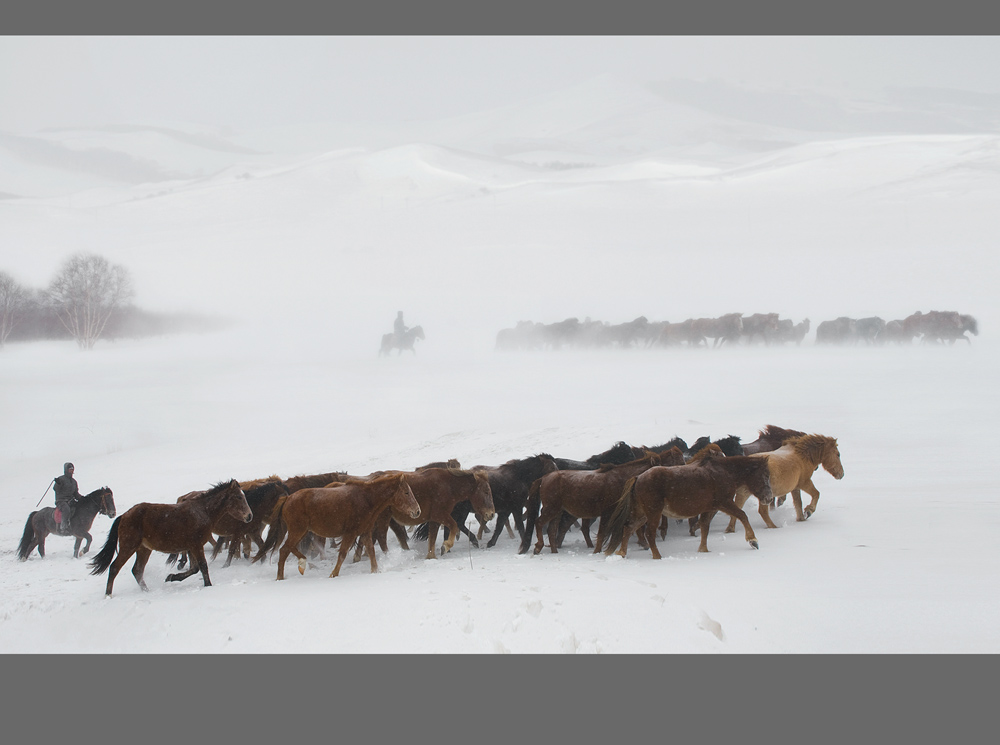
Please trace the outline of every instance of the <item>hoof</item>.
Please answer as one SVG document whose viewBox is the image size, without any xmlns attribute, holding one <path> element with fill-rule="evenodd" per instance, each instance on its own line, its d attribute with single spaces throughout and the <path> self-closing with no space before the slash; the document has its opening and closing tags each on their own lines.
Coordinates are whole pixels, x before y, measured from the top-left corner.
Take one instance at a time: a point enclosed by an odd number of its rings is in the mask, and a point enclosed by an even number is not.
<svg viewBox="0 0 1000 745">
<path fill-rule="evenodd" d="M 807 519 L 813 514 L 812 510 L 807 509 L 804 511 L 804 515 L 805 519 Z"/>
<path fill-rule="evenodd" d="M 751 540 L 750 539 L 749 544 L 753 549 L 759 549 L 759 545 L 757 541 L 755 540 Z"/>
<path fill-rule="evenodd" d="M 306 569 L 306 563 L 308 563 L 304 560 L 299 560 L 297 566 L 300 575 L 304 575 L 305 567 Z"/>
</svg>

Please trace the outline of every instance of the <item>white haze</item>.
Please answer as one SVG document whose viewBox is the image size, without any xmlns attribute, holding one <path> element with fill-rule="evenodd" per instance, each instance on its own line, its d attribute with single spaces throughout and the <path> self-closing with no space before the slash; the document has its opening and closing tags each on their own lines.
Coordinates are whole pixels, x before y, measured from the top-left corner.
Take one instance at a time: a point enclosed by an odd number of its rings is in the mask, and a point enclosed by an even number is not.
<svg viewBox="0 0 1000 745">
<path fill-rule="evenodd" d="M 221 314 L 237 322 L 224 333 L 106 342 L 83 354 L 70 342 L 10 343 L 0 354 L 0 562 L 0 651 L 13 652 L 997 652 L 997 608 L 988 589 L 998 568 L 991 538 L 999 525 L 987 445 L 998 412 L 997 257 L 1000 151 L 998 91 L 977 76 L 961 87 L 959 65 L 992 58 L 996 49 L 982 40 L 894 40 L 897 51 L 955 51 L 956 68 L 863 64 L 867 40 L 773 41 L 774 49 L 799 48 L 802 69 L 746 62 L 745 68 L 668 67 L 684 49 L 706 53 L 725 40 L 641 40 L 629 47 L 644 67 L 566 65 L 532 76 L 537 41 L 484 42 L 499 52 L 524 52 L 524 74 L 494 97 L 437 91 L 421 105 L 392 86 L 357 88 L 382 106 L 367 109 L 356 94 L 339 114 L 296 84 L 280 114 L 231 71 L 238 121 L 219 118 L 198 80 L 186 106 L 164 85 L 159 109 L 122 98 L 119 108 L 27 108 L 0 121 L 0 268 L 31 287 L 43 287 L 70 253 L 97 252 L 129 268 L 143 309 Z M 632 544 L 627 560 L 591 555 L 575 530 L 560 553 L 521 557 L 507 535 L 492 549 L 472 550 L 463 538 L 450 555 L 426 562 L 420 541 L 407 553 L 393 541 L 374 576 L 365 560 L 330 580 L 331 560 L 277 584 L 274 564 L 212 563 L 210 589 L 197 576 L 167 585 L 161 554 L 147 566 L 148 595 L 123 570 L 110 600 L 66 538 L 49 537 L 46 558 L 19 563 L 14 552 L 27 516 L 65 460 L 73 460 L 82 492 L 111 485 L 120 513 L 137 502 L 165 502 L 222 480 L 343 470 L 359 474 L 446 459 L 489 466 L 541 452 L 582 459 L 623 440 L 635 445 L 736 434 L 749 441 L 768 423 L 838 437 L 847 476 L 840 482 L 819 470 L 820 508 L 807 523 L 796 523 L 790 504 L 776 510 L 779 530 L 765 530 L 751 499 L 748 512 L 762 548 L 755 552 L 717 516 L 705 555 L 679 525 L 662 543 L 660 563 Z M 679 320 L 730 313 L 777 312 L 796 321 L 877 315 L 889 320 L 932 308 L 976 315 L 981 335 L 951 347 L 817 348 L 811 332 L 801 347 L 500 353 L 492 351 L 496 332 L 521 320 Z M 108 63 L 138 41 L 6 40 L 4 53 L 83 53 L 110 91 L 132 91 Z M 384 64 L 431 85 L 431 72 L 454 68 L 463 44 L 407 41 Z M 427 331 L 414 356 L 375 356 L 397 310 Z M 245 49 L 249 41 L 187 40 L 189 53 Z M 348 79 L 329 60 L 377 43 L 322 48 L 333 78 Z M 155 39 L 131 75 L 174 47 Z M 111 521 L 97 517 L 91 556 L 103 543 Z M 765 40 L 730 40 L 727 49 L 761 50 Z M 396 99 L 411 106 L 395 118 L 383 102 Z M 337 629 L 299 620 L 327 613 Z M 310 39 L 298 65 L 322 47 Z"/>
</svg>

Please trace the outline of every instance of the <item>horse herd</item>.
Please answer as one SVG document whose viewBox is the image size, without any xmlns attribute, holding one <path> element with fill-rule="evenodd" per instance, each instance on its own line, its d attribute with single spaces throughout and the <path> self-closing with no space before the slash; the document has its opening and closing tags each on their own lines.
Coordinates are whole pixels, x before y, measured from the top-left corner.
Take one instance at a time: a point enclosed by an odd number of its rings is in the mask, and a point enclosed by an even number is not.
<svg viewBox="0 0 1000 745">
<path fill-rule="evenodd" d="M 708 346 L 711 338 L 713 348 L 729 344 L 800 345 L 810 330 L 810 320 L 806 318 L 798 323 L 782 318 L 776 313 L 758 313 L 746 316 L 739 313 L 731 313 L 715 318 L 690 318 L 682 322 L 651 322 L 644 316 L 619 324 L 573 318 L 550 324 L 522 321 L 512 328 L 501 329 L 496 336 L 495 350 L 503 351 L 558 350 L 564 348 L 619 348 L 674 347 L 685 345 L 691 347 Z M 954 342 L 961 338 L 971 343 L 965 332 L 978 335 L 978 324 L 973 316 L 951 311 L 931 311 L 925 314 L 919 311 L 903 319 L 887 322 L 876 316 L 859 319 L 844 317 L 820 323 L 816 329 L 816 343 L 853 344 L 910 344 L 916 339 L 932 343 Z"/>
<path fill-rule="evenodd" d="M 213 545 L 213 560 L 228 543 L 227 567 L 239 555 L 256 563 L 278 551 L 277 579 L 283 579 L 287 556 L 294 555 L 303 574 L 310 555 L 324 557 L 328 538 L 339 551 L 331 577 L 336 577 L 352 547 L 355 563 L 367 552 L 372 572 L 378 571 L 375 543 L 385 554 L 389 529 L 404 549 L 409 549 L 408 538 L 427 539 L 427 559 L 437 558 L 437 529 L 446 528 L 440 555 L 450 552 L 461 532 L 477 547 L 489 520 L 497 518 L 487 547 L 492 548 L 513 520 L 519 535 L 518 553 L 541 552 L 546 545 L 556 554 L 569 530 L 578 525 L 589 549 L 625 557 L 631 535 L 658 560 L 657 535 L 663 540 L 670 519 L 688 520 L 691 536 L 701 529 L 700 551 L 707 551 L 708 528 L 717 510 L 730 516 L 729 533 L 739 521 L 752 548 L 759 546 L 742 506 L 751 495 L 757 497 L 759 513 L 769 529 L 777 527 L 770 519 L 768 506 L 791 494 L 797 520 L 803 521 L 816 511 L 819 495 L 811 476 L 821 466 L 838 480 L 844 475 L 836 438 L 766 425 L 754 442 L 743 444 L 733 435 L 712 442 L 703 436 L 690 447 L 678 436 L 663 445 L 633 447 L 622 442 L 581 462 L 540 453 L 498 465 L 462 469 L 456 460 L 432 463 L 409 471 L 379 471 L 363 477 L 337 472 L 240 482 L 234 479 L 179 497 L 175 504 L 139 503 L 117 517 L 112 492 L 106 486 L 82 498 L 73 513 L 71 533 L 77 536 L 74 557 L 88 552 L 91 540 L 88 530 L 98 512 L 114 519 L 104 546 L 89 563 L 94 576 L 108 572 L 106 595 L 111 596 L 115 577 L 134 554 L 132 575 L 144 591 L 144 569 L 153 551 L 163 552 L 183 570 L 168 575 L 165 581 L 180 581 L 200 571 L 205 585 L 211 585 L 204 546 Z M 44 536 L 58 530 L 47 508 L 30 514 L 17 554 L 24 561 L 35 548 L 44 558 Z M 472 513 L 480 524 L 476 534 L 466 526 Z M 801 491 L 812 497 L 809 505 L 802 507 Z M 589 529 L 598 521 L 597 536 L 592 542 Z"/>
</svg>

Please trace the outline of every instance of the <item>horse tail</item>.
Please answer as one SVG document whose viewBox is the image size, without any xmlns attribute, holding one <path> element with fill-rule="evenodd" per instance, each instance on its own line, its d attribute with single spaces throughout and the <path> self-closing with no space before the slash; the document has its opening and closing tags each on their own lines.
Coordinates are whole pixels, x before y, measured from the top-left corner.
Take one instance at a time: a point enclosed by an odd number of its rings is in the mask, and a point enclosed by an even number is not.
<svg viewBox="0 0 1000 745">
<path fill-rule="evenodd" d="M 28 557 L 31 545 L 35 536 L 33 524 L 33 518 L 38 512 L 33 510 L 30 514 L 26 522 L 23 534 L 17 550 L 19 559 L 24 562 Z"/>
<path fill-rule="evenodd" d="M 623 493 L 608 520 L 608 528 L 606 532 L 608 544 L 605 554 L 609 556 L 615 552 L 623 537 L 625 526 L 631 516 L 634 499 L 635 485 L 637 477 L 631 477 L 626 483 L 623 489 Z"/>
<path fill-rule="evenodd" d="M 255 556 L 251 559 L 251 563 L 255 563 L 263 559 L 265 555 L 274 550 L 280 541 L 287 534 L 287 527 L 282 518 L 283 508 L 287 499 L 287 495 L 279 498 L 270 516 L 269 521 L 270 525 L 267 537 Z"/>
<path fill-rule="evenodd" d="M 178 557 L 178 553 L 172 553 L 167 556 L 165 563 L 168 566 L 172 566 L 177 561 Z"/>
<path fill-rule="evenodd" d="M 417 526 L 414 530 L 412 537 L 416 540 L 427 540 L 429 536 L 429 523 L 425 522 Z"/>
<path fill-rule="evenodd" d="M 529 490 L 529 496 L 526 509 L 527 519 L 525 525 L 524 534 L 518 550 L 519 555 L 527 552 L 533 536 L 535 524 L 539 515 L 540 507 L 540 485 L 541 479 L 536 479 L 532 484 Z"/>
<path fill-rule="evenodd" d="M 111 527 L 105 544 L 101 550 L 90 563 L 92 569 L 91 574 L 96 575 L 103 574 L 110 566 L 115 556 L 117 549 L 119 528 L 119 524 L 122 518 L 119 515 L 114 521 Z"/>
</svg>

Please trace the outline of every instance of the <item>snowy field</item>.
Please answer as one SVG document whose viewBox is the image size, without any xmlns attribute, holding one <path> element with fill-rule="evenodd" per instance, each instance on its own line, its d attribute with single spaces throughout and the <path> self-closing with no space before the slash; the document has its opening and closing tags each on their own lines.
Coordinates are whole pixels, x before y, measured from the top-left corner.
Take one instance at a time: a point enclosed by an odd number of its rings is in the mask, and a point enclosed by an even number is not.
<svg viewBox="0 0 1000 745">
<path fill-rule="evenodd" d="M 384 358 L 319 349 L 304 362 L 284 353 L 262 362 L 266 342 L 233 334 L 102 345 L 89 355 L 63 343 L 16 345 L 5 350 L 2 366 L 4 518 L 0 526 L 3 610 L 0 649 L 7 652 L 488 652 L 996 652 L 1000 647 L 995 594 L 989 590 L 999 567 L 991 536 L 1000 528 L 991 461 L 977 436 L 996 422 L 999 349 L 988 339 L 952 348 L 659 350 L 541 355 L 476 353 L 427 345 L 416 357 Z M 815 516 L 796 524 L 790 501 L 775 511 L 780 530 L 765 530 L 751 498 L 747 509 L 762 547 L 754 552 L 738 533 L 724 536 L 725 518 L 715 518 L 706 555 L 682 525 L 668 533 L 659 563 L 633 544 L 628 558 L 594 556 L 574 530 L 559 554 L 521 555 L 506 534 L 493 549 L 473 549 L 463 538 L 447 556 L 428 562 L 419 541 L 406 553 L 392 539 L 373 576 L 366 562 L 346 565 L 338 578 L 328 579 L 333 559 L 276 583 L 274 564 L 211 564 L 212 587 L 204 588 L 199 576 L 166 585 L 164 557 L 156 553 L 145 570 L 151 592 L 142 594 L 127 569 L 118 576 L 111 599 L 104 598 L 106 576 L 92 577 L 67 538 L 49 537 L 47 558 L 18 563 L 15 551 L 25 519 L 65 457 L 73 456 L 82 492 L 110 484 L 120 513 L 137 502 L 164 502 L 221 480 L 342 470 L 360 474 L 457 457 L 463 465 L 494 465 L 540 452 L 581 459 L 621 441 L 653 445 L 674 437 L 737 434 L 749 442 L 767 422 L 837 436 L 847 475 L 838 483 L 821 469 L 814 480 L 822 495 Z M 92 554 L 103 544 L 111 520 L 97 516 Z M 336 617 L 336 628 L 302 618 Z"/>
<path fill-rule="evenodd" d="M 0 148 L 0 268 L 31 287 L 41 287 L 74 251 L 96 252 L 130 269 L 142 309 L 220 313 L 238 322 L 225 333 L 111 341 L 81 353 L 72 342 L 15 343 L 0 353 L 0 652 L 191 653 L 345 652 L 582 653 L 995 653 L 1000 651 L 1000 605 L 991 589 L 1000 568 L 994 537 L 1000 525 L 990 441 L 1000 412 L 1000 309 L 996 303 L 1000 137 L 994 133 L 807 133 L 714 117 L 602 79 L 554 97 L 400 133 L 293 152 L 268 146 L 281 132 L 234 133 L 229 151 L 180 137 L 177 122 L 138 132 L 56 130 L 34 138 L 81 154 L 61 173 L 31 161 L 20 139 Z M 796 523 L 790 502 L 773 512 L 780 529 L 765 530 L 752 499 L 747 506 L 761 549 L 713 521 L 707 555 L 680 525 L 661 542 L 662 562 L 632 545 L 628 558 L 594 556 L 574 530 L 558 554 L 520 555 L 506 534 L 493 549 L 474 549 L 462 538 L 450 554 L 428 562 L 421 543 L 404 552 L 392 538 L 374 576 L 364 560 L 329 580 L 333 558 L 277 583 L 275 564 L 211 563 L 211 588 L 197 576 L 166 585 L 164 557 L 155 553 L 145 570 L 150 593 L 141 592 L 126 567 L 105 599 L 106 576 L 92 576 L 66 538 L 49 537 L 46 558 L 18 562 L 15 552 L 26 519 L 65 460 L 74 462 L 81 493 L 110 485 L 119 513 L 140 502 L 167 502 L 220 481 L 344 470 L 358 475 L 455 458 L 466 468 L 544 453 L 581 460 L 623 440 L 635 446 L 734 434 L 749 443 L 767 423 L 837 437 L 846 474 L 840 482 L 819 470 L 820 507 L 806 523 Z M 492 350 L 496 332 L 523 320 L 677 321 L 734 312 L 772 312 L 813 325 L 802 346 L 502 353 Z M 981 334 L 952 346 L 823 348 L 814 344 L 817 323 L 840 316 L 902 318 L 918 310 L 956 310 L 977 317 Z M 415 355 L 377 357 L 378 344 L 399 309 L 427 332 Z M 96 167 L 111 152 L 177 175 L 173 180 L 122 184 Z M 91 556 L 102 546 L 112 521 L 97 517 Z"/>
</svg>

